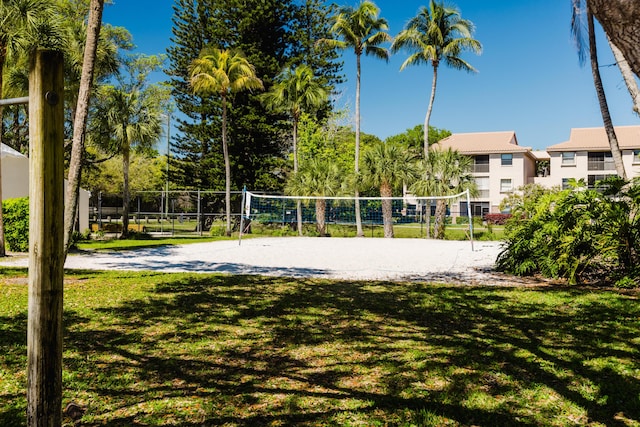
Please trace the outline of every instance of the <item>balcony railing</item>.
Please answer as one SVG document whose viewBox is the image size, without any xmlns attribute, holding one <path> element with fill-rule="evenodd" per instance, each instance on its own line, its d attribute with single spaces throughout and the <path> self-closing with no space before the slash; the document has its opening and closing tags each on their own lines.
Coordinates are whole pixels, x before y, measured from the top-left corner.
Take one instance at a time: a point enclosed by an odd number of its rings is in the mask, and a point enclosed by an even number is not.
<svg viewBox="0 0 640 427">
<path fill-rule="evenodd" d="M 473 172 L 476 173 L 487 173 L 490 171 L 489 164 L 474 164 L 473 168 Z"/>
<path fill-rule="evenodd" d="M 490 196 L 490 190 L 486 189 L 487 190 L 483 190 L 479 189 L 477 193 L 477 195 L 476 199 L 488 199 Z"/>
<path fill-rule="evenodd" d="M 588 163 L 588 170 L 591 171 L 615 170 L 615 164 L 611 161 L 593 160 L 589 160 Z"/>
</svg>

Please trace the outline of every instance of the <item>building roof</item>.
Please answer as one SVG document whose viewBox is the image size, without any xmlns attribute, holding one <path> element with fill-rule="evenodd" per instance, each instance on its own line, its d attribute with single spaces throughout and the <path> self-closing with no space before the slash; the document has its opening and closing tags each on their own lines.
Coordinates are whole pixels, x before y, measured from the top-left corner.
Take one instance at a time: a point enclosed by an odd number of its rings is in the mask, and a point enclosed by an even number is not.
<svg viewBox="0 0 640 427">
<path fill-rule="evenodd" d="M 604 127 L 598 128 L 572 128 L 569 140 L 546 148 L 548 152 L 571 151 L 610 151 L 610 146 Z M 622 149 L 640 149 L 640 126 L 620 126 L 614 128 L 617 136 L 619 147 Z"/>
<path fill-rule="evenodd" d="M 519 146 L 514 131 L 505 131 L 503 132 L 460 133 L 456 133 L 440 141 L 437 145 L 443 149 L 451 148 L 458 151 L 463 154 L 471 155 L 478 154 L 530 152 L 530 148 Z"/>
<path fill-rule="evenodd" d="M 26 156 L 14 149 L 2 143 L 1 146 L 1 152 L 0 156 L 3 158 L 7 157 L 26 158 Z"/>
<path fill-rule="evenodd" d="M 548 152 L 543 150 L 536 150 L 531 152 L 531 155 L 538 161 L 550 160 L 550 156 Z"/>
</svg>

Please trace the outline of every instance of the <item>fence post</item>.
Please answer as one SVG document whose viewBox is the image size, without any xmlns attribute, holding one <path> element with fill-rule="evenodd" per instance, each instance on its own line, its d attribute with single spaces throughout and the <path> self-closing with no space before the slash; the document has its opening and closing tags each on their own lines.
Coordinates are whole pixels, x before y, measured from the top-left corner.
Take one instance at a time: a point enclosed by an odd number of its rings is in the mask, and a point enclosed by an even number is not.
<svg viewBox="0 0 640 427">
<path fill-rule="evenodd" d="M 37 50 L 31 57 L 29 84 L 30 185 L 29 252 L 29 291 L 27 337 L 27 423 L 28 427 L 61 426 L 62 380 L 62 332 L 64 260 L 63 235 L 64 222 L 63 193 L 64 92 L 63 56 L 61 52 L 46 50 Z"/>
<path fill-rule="evenodd" d="M 202 230 L 201 211 L 201 200 L 200 189 L 198 189 L 197 196 L 198 197 L 197 206 L 198 213 L 197 214 L 197 228 L 199 232 L 199 235 L 202 236 Z"/>
</svg>

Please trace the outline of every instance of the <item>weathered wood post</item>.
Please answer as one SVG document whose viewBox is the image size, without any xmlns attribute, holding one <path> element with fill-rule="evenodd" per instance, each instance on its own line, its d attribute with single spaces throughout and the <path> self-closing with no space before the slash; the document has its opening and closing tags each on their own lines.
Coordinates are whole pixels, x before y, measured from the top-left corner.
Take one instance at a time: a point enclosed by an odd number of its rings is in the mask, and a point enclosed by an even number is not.
<svg viewBox="0 0 640 427">
<path fill-rule="evenodd" d="M 37 50 L 31 57 L 29 81 L 29 151 L 30 169 L 29 272 L 29 290 L 27 344 L 28 361 L 27 396 L 27 423 L 29 427 L 41 426 L 56 427 L 62 424 L 62 330 L 64 258 L 63 243 L 64 210 L 63 205 L 63 137 L 64 120 L 63 99 L 63 56 L 60 52 L 48 50 Z"/>
</svg>

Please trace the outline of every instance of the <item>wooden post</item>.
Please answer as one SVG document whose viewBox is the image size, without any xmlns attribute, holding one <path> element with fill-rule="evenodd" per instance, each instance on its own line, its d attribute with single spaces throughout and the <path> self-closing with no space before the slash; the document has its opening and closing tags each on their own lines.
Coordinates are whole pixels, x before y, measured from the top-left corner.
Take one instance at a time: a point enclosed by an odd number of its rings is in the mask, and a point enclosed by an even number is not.
<svg viewBox="0 0 640 427">
<path fill-rule="evenodd" d="M 64 103 L 63 56 L 60 52 L 48 50 L 37 50 L 31 57 L 29 84 L 29 158 L 30 162 L 29 277 L 27 348 L 28 355 L 27 378 L 27 426 L 32 427 L 38 426 L 56 427 L 61 425 L 62 415 L 62 330 L 64 258 L 63 243 L 64 210 L 63 205 L 63 183 Z"/>
</svg>

